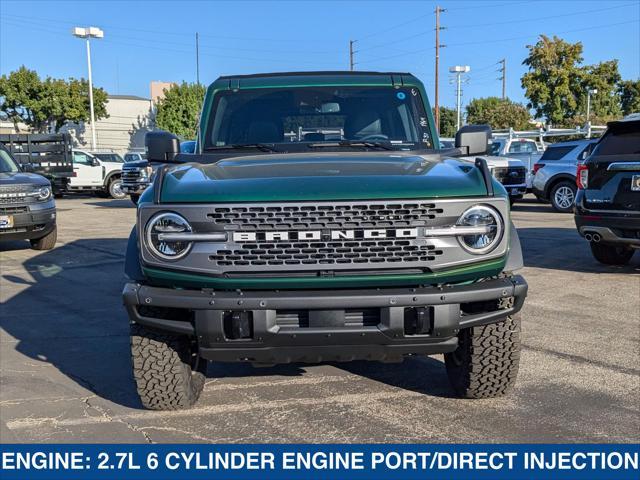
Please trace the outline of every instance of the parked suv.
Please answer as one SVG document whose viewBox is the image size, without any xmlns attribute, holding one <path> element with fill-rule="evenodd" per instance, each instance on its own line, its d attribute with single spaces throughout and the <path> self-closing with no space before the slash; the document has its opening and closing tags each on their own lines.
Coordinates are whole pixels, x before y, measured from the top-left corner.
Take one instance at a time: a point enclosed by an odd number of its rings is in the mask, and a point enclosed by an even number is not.
<svg viewBox="0 0 640 480">
<path fill-rule="evenodd" d="M 33 249 L 38 250 L 48 250 L 54 247 L 57 239 L 56 212 L 51 183 L 44 177 L 34 173 L 24 172 L 4 146 L 0 144 L 0 241 L 15 240 L 29 240 Z"/>
<path fill-rule="evenodd" d="M 564 213 L 569 213 L 573 211 L 577 191 L 576 176 L 576 169 L 578 164 L 586 158 L 598 139 L 584 139 L 557 143 L 549 145 L 539 161 L 534 165 L 533 192 L 540 201 L 549 202 L 556 211 Z"/>
<path fill-rule="evenodd" d="M 133 371 L 141 401 L 148 408 L 173 409 L 191 406 L 202 392 L 207 361 L 264 364 L 361 360 L 400 361 L 405 356 L 444 353 L 447 372 L 455 393 L 466 398 L 485 398 L 505 394 L 515 382 L 519 359 L 520 311 L 527 292 L 526 282 L 514 272 L 522 267 L 521 250 L 504 187 L 492 177 L 484 159 L 473 163 L 455 157 L 485 155 L 491 131 L 487 126 L 466 126 L 456 134 L 456 150 L 441 150 L 423 83 L 410 74 L 366 72 L 305 72 L 222 77 L 207 88 L 195 154 L 181 154 L 178 138 L 165 132 L 149 132 L 146 137 L 149 161 L 177 163 L 160 168 L 138 202 L 136 226 L 129 239 L 125 269 L 130 279 L 122 295 L 130 319 Z M 295 134 L 319 126 L 331 133 Z"/>
<path fill-rule="evenodd" d="M 595 146 L 593 151 L 583 164 L 578 165 L 577 174 L 579 190 L 576 198 L 575 220 L 579 233 L 589 242 L 594 257 L 601 263 L 613 265 L 626 264 L 640 246 L 640 118 L 632 116 L 623 120 L 609 123 L 606 132 Z"/>
<path fill-rule="evenodd" d="M 68 187 L 68 191 L 86 191 L 106 193 L 115 199 L 121 199 L 127 197 L 121 188 L 121 174 L 123 163 L 116 159 L 115 161 L 109 156 L 108 160 L 103 160 L 89 151 L 74 149 L 73 154 L 73 168 L 75 175 L 70 180 Z"/>
</svg>

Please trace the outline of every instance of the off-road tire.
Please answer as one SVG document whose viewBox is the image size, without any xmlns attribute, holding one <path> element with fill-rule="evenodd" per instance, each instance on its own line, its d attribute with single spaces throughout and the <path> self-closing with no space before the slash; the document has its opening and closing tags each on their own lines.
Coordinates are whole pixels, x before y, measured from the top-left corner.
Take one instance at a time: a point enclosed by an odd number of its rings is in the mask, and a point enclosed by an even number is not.
<svg viewBox="0 0 640 480">
<path fill-rule="evenodd" d="M 139 396 L 144 407 L 154 410 L 175 410 L 188 408 L 194 405 L 202 392 L 205 380 L 206 366 L 206 361 L 198 358 L 194 353 L 195 349 L 191 339 L 186 336 L 162 332 L 150 329 L 137 324 L 132 324 L 130 328 L 130 337 L 133 367 L 133 373 Z"/>
<path fill-rule="evenodd" d="M 130 199 L 134 205 L 137 205 L 139 200 L 140 196 L 139 194 L 131 194 L 130 197 Z"/>
<path fill-rule="evenodd" d="M 552 206 L 554 210 L 560 213 L 569 213 L 573 212 L 574 205 L 577 192 L 577 187 L 575 182 L 565 181 L 560 181 L 551 189 L 550 196 L 550 201 Z M 558 198 L 557 200 L 556 195 L 560 189 L 567 192 L 571 191 L 571 205 L 565 205 L 558 203 Z"/>
<path fill-rule="evenodd" d="M 459 345 L 456 351 L 445 354 L 445 363 L 448 376 L 456 395 L 465 398 L 490 398 L 506 394 L 512 387 L 517 377 L 520 355 L 520 315 L 513 315 L 498 323 L 464 329 L 459 334 Z"/>
<path fill-rule="evenodd" d="M 53 230 L 46 235 L 40 238 L 30 240 L 31 248 L 35 250 L 50 250 L 54 248 L 57 240 L 57 227 L 54 227 Z"/>
<path fill-rule="evenodd" d="M 121 185 L 121 178 L 114 178 L 109 181 L 107 190 L 110 197 L 114 199 L 122 199 L 126 198 L 126 193 L 121 190 L 121 188 L 118 188 L 118 185 Z"/>
<path fill-rule="evenodd" d="M 628 263 L 634 254 L 634 250 L 627 247 L 600 243 L 590 242 L 591 251 L 595 259 L 599 262 L 608 265 L 624 265 Z"/>
</svg>

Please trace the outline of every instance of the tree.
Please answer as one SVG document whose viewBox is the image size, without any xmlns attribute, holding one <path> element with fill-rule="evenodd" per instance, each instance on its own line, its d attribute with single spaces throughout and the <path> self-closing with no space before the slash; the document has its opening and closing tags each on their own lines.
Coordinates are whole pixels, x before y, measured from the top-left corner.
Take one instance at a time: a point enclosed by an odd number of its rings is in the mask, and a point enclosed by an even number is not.
<svg viewBox="0 0 640 480">
<path fill-rule="evenodd" d="M 454 137 L 456 133 L 456 122 L 457 118 L 455 109 L 450 108 L 442 106 L 439 107 L 439 137 Z M 434 115 L 435 118 L 435 109 L 433 109 Z"/>
<path fill-rule="evenodd" d="M 474 124 L 486 124 L 490 125 L 492 129 L 502 129 L 513 128 L 517 130 L 522 130 L 527 128 L 529 124 L 530 116 L 529 112 L 525 106 L 507 99 L 501 99 L 497 97 L 488 97 L 484 98 L 473 99 L 466 107 L 467 123 Z"/>
<path fill-rule="evenodd" d="M 529 102 L 527 106 L 535 110 L 536 117 L 544 117 L 550 124 L 562 124 L 565 119 L 575 117 L 579 112 L 580 98 L 583 94 L 581 69 L 577 66 L 583 61 L 582 53 L 583 49 L 581 42 L 573 44 L 567 42 L 555 36 L 551 38 L 541 34 L 539 41 L 534 45 L 528 45 L 529 54 L 522 64 L 529 66 L 529 71 L 522 76 L 521 83 Z"/>
<path fill-rule="evenodd" d="M 591 95 L 591 101 L 590 112 L 593 116 L 592 120 L 595 118 L 600 119 L 598 123 L 603 123 L 620 117 L 622 113 L 620 105 L 620 98 L 618 94 L 618 85 L 622 79 L 618 69 L 618 60 L 611 60 L 592 65 L 585 66 L 581 68 L 581 83 L 580 87 L 583 94 L 579 96 L 578 116 L 584 118 L 583 124 L 586 122 L 586 113 L 587 91 L 590 90 L 598 92 Z"/>
<path fill-rule="evenodd" d="M 21 121 L 32 127 L 36 132 L 58 131 L 67 121 L 74 122 L 87 122 L 90 118 L 89 85 L 85 79 L 54 79 L 49 77 L 42 81 L 37 73 L 22 66 L 16 71 L 0 77 L 0 109 L 17 127 L 17 123 Z M 106 110 L 107 94 L 102 88 L 93 88 L 95 118 L 99 119 L 108 117 Z"/>
<path fill-rule="evenodd" d="M 619 82 L 618 89 L 618 93 L 620 97 L 621 108 L 624 115 L 628 115 L 632 113 L 636 113 L 640 112 L 640 80 L 633 81 L 633 80 Z"/>
<path fill-rule="evenodd" d="M 198 121 L 198 117 L 204 99 L 205 89 L 202 85 L 184 83 L 174 86 L 165 91 L 165 97 L 160 100 L 157 105 L 156 122 L 157 126 L 162 129 L 170 132 L 184 139 L 194 139 L 196 135 Z"/>
</svg>

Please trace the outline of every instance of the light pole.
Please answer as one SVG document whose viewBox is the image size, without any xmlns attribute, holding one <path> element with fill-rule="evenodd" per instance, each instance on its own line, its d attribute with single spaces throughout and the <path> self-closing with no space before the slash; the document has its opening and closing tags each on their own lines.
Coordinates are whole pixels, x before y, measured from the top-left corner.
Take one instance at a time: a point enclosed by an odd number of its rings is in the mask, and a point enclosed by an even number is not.
<svg viewBox="0 0 640 480">
<path fill-rule="evenodd" d="M 100 29 L 96 27 L 75 27 L 72 31 L 73 35 L 79 38 L 85 38 L 86 40 L 87 57 L 89 90 L 90 110 L 90 114 L 92 137 L 92 150 L 96 150 L 96 142 L 95 119 L 93 95 L 90 45 L 90 38 L 104 38 L 104 32 Z"/>
<path fill-rule="evenodd" d="M 470 71 L 470 66 L 454 66 L 449 68 L 449 72 L 455 74 L 457 78 L 456 97 L 457 119 L 457 124 L 456 130 L 459 130 L 461 125 L 461 79 L 462 75 Z"/>
</svg>

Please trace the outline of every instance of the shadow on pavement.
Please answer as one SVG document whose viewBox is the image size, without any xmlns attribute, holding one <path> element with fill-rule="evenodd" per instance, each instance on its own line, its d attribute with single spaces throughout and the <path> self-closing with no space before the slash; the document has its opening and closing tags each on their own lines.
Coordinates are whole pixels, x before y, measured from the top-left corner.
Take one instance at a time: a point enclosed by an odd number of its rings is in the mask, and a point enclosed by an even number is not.
<svg viewBox="0 0 640 480">
<path fill-rule="evenodd" d="M 610 266 L 601 264 L 595 260 L 591 253 L 588 242 L 581 237 L 574 228 L 548 228 L 537 227 L 533 228 L 517 228 L 523 252 L 525 266 L 529 267 L 590 273 L 640 273 L 640 253 L 636 253 L 627 266 Z"/>
<path fill-rule="evenodd" d="M 122 306 L 121 293 L 124 280 L 123 259 L 126 239 L 96 239 L 76 241 L 28 259 L 23 265 L 33 279 L 27 279 L 13 275 L 3 275 L 1 282 L 29 286 L 0 305 L 0 326 L 7 334 L 16 339 L 16 350 L 37 362 L 48 362 L 69 378 L 98 395 L 115 403 L 129 407 L 140 408 L 131 374 L 128 319 Z M 36 396 L 38 388 L 45 387 L 35 379 L 28 387 Z"/>
<path fill-rule="evenodd" d="M 456 396 L 450 386 L 445 368 L 444 363 L 431 357 L 406 357 L 402 363 L 384 363 L 361 361 L 334 364 L 334 366 L 350 373 L 364 377 L 387 385 L 436 397 L 443 397 L 450 398 Z"/>
<path fill-rule="evenodd" d="M 94 201 L 84 203 L 87 205 L 93 206 L 101 208 L 131 208 L 135 209 L 136 205 L 128 198 L 119 200 L 114 199 L 94 202 Z"/>
</svg>

